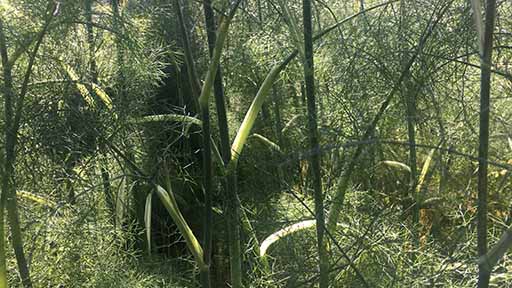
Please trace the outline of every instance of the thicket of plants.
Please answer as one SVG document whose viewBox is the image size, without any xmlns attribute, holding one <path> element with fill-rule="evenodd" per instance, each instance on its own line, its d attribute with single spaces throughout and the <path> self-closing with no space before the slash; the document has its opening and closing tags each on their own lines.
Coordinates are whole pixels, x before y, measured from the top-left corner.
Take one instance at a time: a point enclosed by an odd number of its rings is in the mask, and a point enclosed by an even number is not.
<svg viewBox="0 0 512 288">
<path fill-rule="evenodd" d="M 399 1 L 171 0 L 92 0 L 70 1 L 42 0 L 0 0 L 1 103 L 0 136 L 0 287 L 491 287 L 508 287 L 512 280 L 512 262 L 506 251 L 512 245 L 510 179 L 512 168 L 512 138 L 510 121 L 512 12 L 511 1 L 403 0 Z"/>
</svg>

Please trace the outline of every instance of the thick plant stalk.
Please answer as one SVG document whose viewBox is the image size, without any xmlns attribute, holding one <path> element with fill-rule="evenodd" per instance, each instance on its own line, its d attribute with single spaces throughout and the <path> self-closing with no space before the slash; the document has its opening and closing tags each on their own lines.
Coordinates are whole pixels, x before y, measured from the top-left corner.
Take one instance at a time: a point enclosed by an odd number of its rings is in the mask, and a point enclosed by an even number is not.
<svg viewBox="0 0 512 288">
<path fill-rule="evenodd" d="M 210 264 L 211 260 L 213 224 L 212 199 L 213 190 L 212 179 L 212 158 L 211 139 L 209 105 L 209 101 L 204 101 L 199 104 L 200 115 L 202 124 L 202 183 L 204 194 L 203 245 L 204 252 L 203 254 L 204 268 L 200 270 L 200 277 L 201 287 L 208 288 L 211 286 L 210 271 Z M 185 59 L 189 81 L 193 95 L 194 103 L 196 103 L 199 92 L 200 86 L 197 80 L 190 42 L 183 15 L 183 7 L 180 0 L 175 0 L 178 16 L 179 24 L 183 40 Z M 215 71 L 209 70 L 208 76 L 215 77 L 218 64 L 213 62 L 209 65 L 215 65 Z M 226 30 L 220 33 L 226 34 L 228 26 L 226 25 Z M 220 43 L 220 49 L 224 43 Z"/>
<path fill-rule="evenodd" d="M 12 153 L 6 153 L 7 151 L 2 150 L 2 155 L 4 167 L 2 172 L 2 183 L 0 199 L 0 277 L 0 288 L 7 288 L 7 276 L 5 256 L 5 237 L 4 212 L 5 204 L 9 188 L 10 176 L 12 169 Z M 0 19 L 0 50 L 2 63 L 4 82 L 4 90 L 3 92 L 4 96 L 5 138 L 6 140 L 10 138 L 10 134 L 12 114 L 12 103 L 14 95 L 12 89 L 12 79 L 11 68 L 8 62 L 7 48 L 6 46 L 2 19 Z"/>
<path fill-rule="evenodd" d="M 217 69 L 219 65 L 223 47 L 225 41 L 227 37 L 229 26 L 239 4 L 240 4 L 241 0 L 238 0 L 233 6 L 228 16 L 223 18 L 220 23 L 217 34 L 217 38 L 215 44 L 212 54 L 210 64 L 207 73 L 206 78 L 202 87 L 200 96 L 199 97 L 199 105 L 201 106 L 208 105 L 211 92 L 213 87 L 213 83 L 217 73 Z"/>
<path fill-rule="evenodd" d="M 95 57 L 95 49 L 96 51 L 93 26 L 92 21 L 93 10 L 92 9 L 93 0 L 86 0 L 85 3 L 86 28 L 87 35 L 87 39 L 89 51 L 89 67 L 90 77 L 91 83 L 97 84 L 98 74 L 96 62 Z"/>
<path fill-rule="evenodd" d="M 240 229 L 241 207 L 240 202 L 236 193 L 237 191 L 237 181 L 236 170 L 227 175 L 227 191 L 231 192 L 228 198 L 227 208 L 229 212 L 228 217 L 228 237 L 229 243 L 230 263 L 231 283 L 232 287 L 243 288 L 242 279 L 242 259 L 241 250 Z"/>
<path fill-rule="evenodd" d="M 483 53 L 484 45 L 484 32 L 481 5 L 479 0 L 471 0 L 471 8 L 473 13 L 473 17 L 475 24 L 475 28 L 477 33 L 478 41 L 478 46 L 480 55 L 484 54 Z"/>
<path fill-rule="evenodd" d="M 312 8 L 311 0 L 303 0 L 304 45 L 304 72 L 308 117 L 308 129 L 310 149 L 313 151 L 320 151 L 317 123 L 317 116 L 315 96 L 315 86 L 313 53 Z M 320 271 L 319 284 L 319 288 L 327 288 L 329 285 L 329 263 L 326 244 L 324 240 L 324 231 L 325 227 L 323 198 L 321 172 L 321 164 L 320 153 L 313 153 L 310 161 L 313 177 L 316 228 L 318 252 L 319 256 L 319 273 Z"/>
<path fill-rule="evenodd" d="M 503 233 L 498 242 L 493 248 L 484 255 L 480 257 L 478 262 L 479 268 L 486 271 L 486 273 L 491 273 L 494 267 L 510 248 L 512 245 L 512 229 L 510 228 Z"/>
<path fill-rule="evenodd" d="M 118 0 L 111 0 L 111 7 L 113 15 L 112 20 L 112 25 L 113 31 L 117 32 L 116 37 L 115 35 L 116 54 L 118 69 L 117 76 L 117 80 L 121 85 L 121 103 L 124 103 L 124 77 L 123 69 L 124 63 L 124 49 L 122 46 L 122 41 L 120 36 L 118 35 L 122 33 L 121 17 L 121 13 L 120 13 Z"/>
<path fill-rule="evenodd" d="M 205 195 L 204 244 L 205 252 L 204 257 L 205 267 L 206 271 L 202 271 L 201 280 L 202 287 L 210 287 L 210 269 L 212 245 L 212 195 L 213 191 L 212 186 L 212 160 L 210 123 L 209 106 L 209 97 L 215 82 L 219 83 L 217 79 L 217 74 L 220 63 L 221 54 L 228 32 L 230 23 L 241 1 L 237 1 L 226 18 L 224 18 L 219 27 L 217 36 L 214 42 L 210 37 L 210 63 L 204 84 L 199 97 L 199 106 L 201 115 L 203 144 L 203 184 Z M 240 241 L 239 237 L 230 237 L 231 261 L 231 279 L 233 287 L 242 287 L 242 279 Z M 230 200 L 229 226 L 230 233 L 238 233 L 239 229 L 239 215 L 237 212 L 240 208 L 235 196 L 231 195 Z M 236 187 L 229 187 L 230 194 L 236 193 Z M 205 5 L 211 7 L 211 3 L 206 3 Z M 223 156 L 226 157 L 226 152 L 224 151 Z"/>
<path fill-rule="evenodd" d="M 220 67 L 219 65 L 214 84 L 214 90 L 221 144 L 221 156 L 227 169 L 223 185 L 226 193 L 228 212 L 228 239 L 231 258 L 230 264 L 231 270 L 232 285 L 241 285 L 241 259 L 239 255 L 241 255 L 240 244 L 240 220 L 245 230 L 249 235 L 253 243 L 253 252 L 259 256 L 259 242 L 255 234 L 251 224 L 246 214 L 241 208 L 240 200 L 238 196 L 236 183 L 237 179 L 235 165 L 231 165 L 232 153 L 229 142 L 229 135 L 224 96 Z M 210 0 L 203 0 L 205 17 L 210 56 L 213 62 L 215 55 L 215 43 L 217 43 L 217 37 L 214 32 L 215 30 L 215 24 L 214 15 Z M 264 270 L 269 271 L 266 259 L 262 258 L 261 263 Z M 228 168 L 233 166 L 233 170 Z M 240 277 L 239 283 L 234 283 L 238 281 Z"/>
<path fill-rule="evenodd" d="M 285 0 L 279 0 L 278 3 L 282 11 L 284 20 L 287 25 L 293 41 L 298 50 L 300 55 L 303 60 L 305 56 L 304 50 L 304 46 L 302 40 L 300 36 L 300 31 L 297 24 L 296 18 L 291 13 L 289 9 Z"/>
<path fill-rule="evenodd" d="M 269 148 L 269 150 L 282 154 L 282 150 L 280 146 L 266 137 L 260 134 L 255 133 L 251 135 L 250 138 L 254 138 L 259 140 Z"/>
<path fill-rule="evenodd" d="M 481 72 L 480 95 L 480 109 L 479 150 L 478 157 L 479 161 L 478 168 L 478 190 L 477 235 L 478 253 L 481 257 L 487 254 L 487 211 L 488 181 L 487 177 L 488 171 L 489 128 L 490 102 L 491 68 L 493 42 L 493 33 L 495 24 L 496 4 L 496 0 L 487 0 L 485 12 L 485 26 L 481 56 Z M 489 286 L 489 283 L 491 271 L 485 267 L 479 264 L 478 288 L 485 288 Z"/>
<path fill-rule="evenodd" d="M 228 123 L 227 119 L 221 71 L 219 65 L 214 84 L 214 92 L 217 114 L 221 146 L 220 150 L 223 163 L 226 167 L 231 159 L 231 150 L 230 145 Z M 238 222 L 241 216 L 244 229 L 249 234 L 252 239 L 254 252 L 258 255 L 259 247 L 259 242 L 255 234 L 247 215 L 243 212 L 238 194 L 236 183 L 236 171 L 232 170 L 224 179 L 223 186 L 230 206 L 233 207 L 228 210 L 239 216 L 229 218 Z M 212 7 L 211 0 L 204 0 L 203 3 L 210 56 L 211 57 L 214 51 L 216 39 L 214 13 Z M 240 254 L 240 238 L 239 233 L 240 228 L 238 223 L 232 223 L 228 225 L 233 228 L 228 230 L 228 240 L 232 255 L 236 255 Z M 264 258 L 262 267 L 267 268 L 268 264 Z M 231 263 L 238 267 L 238 263 Z"/>
<path fill-rule="evenodd" d="M 5 252 L 5 237 L 4 212 L 5 200 L 3 199 L 1 200 L 0 201 L 0 225 L 1 223 L 0 230 L 0 258 L 0 288 L 7 288 L 7 271 L 5 257 L 6 253 Z"/>
<path fill-rule="evenodd" d="M 176 0 L 176 9 L 178 13 L 178 17 L 180 29 L 182 35 L 183 41 L 185 60 L 187 71 L 187 75 L 189 79 L 190 86 L 193 94 L 194 103 L 197 103 L 197 98 L 199 94 L 200 88 L 194 63 L 192 53 L 192 49 L 190 44 L 189 37 L 184 19 L 183 12 L 183 7 L 180 0 Z"/>
<path fill-rule="evenodd" d="M 409 178 L 409 195 L 412 200 L 413 198 L 411 231 L 412 231 L 413 246 L 417 248 L 419 244 L 419 235 L 418 231 L 419 219 L 419 200 L 416 192 L 417 180 L 417 171 L 416 134 L 416 99 L 415 92 L 412 88 L 411 72 L 408 70 L 401 86 L 401 94 L 406 106 L 406 120 L 409 145 L 409 165 L 410 169 Z M 400 3 L 400 25 L 399 29 L 400 37 L 403 37 L 405 31 L 404 22 L 407 17 L 406 12 L 408 10 L 406 5 L 407 1 L 402 0 Z M 403 47 L 402 50 L 406 49 L 405 44 L 407 39 L 401 39 L 399 45 Z M 402 67 L 407 64 L 403 61 Z M 405 59 L 404 54 L 401 59 Z M 414 258 L 414 254 L 412 254 L 413 260 Z"/>
<path fill-rule="evenodd" d="M 212 171 L 212 154 L 210 136 L 211 138 L 210 123 L 210 118 L 208 104 L 206 107 L 202 106 L 200 107 L 202 124 L 203 164 L 203 186 L 205 198 L 204 230 L 204 238 L 203 242 L 204 252 L 204 260 L 206 267 L 206 272 L 201 274 L 201 283 L 203 288 L 207 288 L 210 287 L 210 272 L 209 274 L 211 259 L 213 226 L 212 197 L 213 191 L 212 180 L 213 176 Z"/>
<path fill-rule="evenodd" d="M 219 65 L 214 83 L 214 92 L 217 115 L 220 138 L 220 150 L 224 164 L 228 163 L 231 155 L 229 139 L 229 133 L 226 109 L 225 102 L 225 98 L 222 80 L 222 71 L 220 65 Z M 210 57 L 213 55 L 216 41 L 216 25 L 211 0 L 204 0 L 203 5 L 205 17 L 206 30 L 207 34 Z"/>
<path fill-rule="evenodd" d="M 20 222 L 19 218 L 18 211 L 17 197 L 14 189 L 15 186 L 11 184 L 11 187 L 9 191 L 9 195 L 7 201 L 7 206 L 8 218 L 10 226 L 12 240 L 11 240 L 15 254 L 17 262 L 20 275 L 22 281 L 23 287 L 27 288 L 32 287 L 32 283 L 29 268 L 26 259 L 24 251 L 23 242 L 23 236 L 21 231 Z M 15 173 L 13 168 L 12 173 L 13 177 Z"/>
</svg>

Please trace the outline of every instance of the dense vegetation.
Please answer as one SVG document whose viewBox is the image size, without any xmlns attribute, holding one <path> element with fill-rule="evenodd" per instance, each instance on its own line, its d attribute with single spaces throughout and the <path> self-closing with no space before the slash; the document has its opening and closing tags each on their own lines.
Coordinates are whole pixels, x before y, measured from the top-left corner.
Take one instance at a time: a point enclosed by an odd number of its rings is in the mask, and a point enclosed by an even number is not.
<svg viewBox="0 0 512 288">
<path fill-rule="evenodd" d="M 512 260 L 506 253 L 512 242 L 511 174 L 512 170 L 512 72 L 512 2 L 504 0 L 393 0 L 389 1 L 279 0 L 61 0 L 0 0 L 1 113 L 0 126 L 0 287 L 512 287 Z"/>
</svg>

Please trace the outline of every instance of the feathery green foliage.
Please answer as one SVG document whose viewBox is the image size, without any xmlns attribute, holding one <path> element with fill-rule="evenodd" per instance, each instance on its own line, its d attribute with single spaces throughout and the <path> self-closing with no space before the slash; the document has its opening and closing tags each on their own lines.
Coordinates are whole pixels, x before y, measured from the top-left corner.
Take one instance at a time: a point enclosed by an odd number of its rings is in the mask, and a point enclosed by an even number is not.
<svg viewBox="0 0 512 288">
<path fill-rule="evenodd" d="M 233 287 L 264 288 L 320 286 L 325 287 L 507 287 L 511 281 L 509 249 L 511 242 L 509 206 L 512 173 L 510 87 L 511 39 L 512 21 L 504 16 L 512 14 L 512 3 L 501 1 L 493 10 L 494 1 L 483 2 L 442 0 L 378 1 L 185 1 L 100 1 L 0 0 L 0 81 L 0 170 L 2 178 L 0 241 L 0 287 Z M 328 254 L 321 244 L 328 242 Z M 481 91 L 481 104 L 475 96 Z"/>
</svg>

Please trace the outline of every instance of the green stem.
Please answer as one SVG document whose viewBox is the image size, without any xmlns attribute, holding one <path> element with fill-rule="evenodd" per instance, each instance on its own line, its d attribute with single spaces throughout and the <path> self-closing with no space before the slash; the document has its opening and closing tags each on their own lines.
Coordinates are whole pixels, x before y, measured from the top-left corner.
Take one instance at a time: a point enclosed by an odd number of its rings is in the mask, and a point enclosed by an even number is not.
<svg viewBox="0 0 512 288">
<path fill-rule="evenodd" d="M 321 172 L 320 153 L 315 153 L 320 150 L 317 123 L 317 117 L 314 82 L 315 82 L 314 71 L 312 28 L 312 15 L 311 0 L 303 0 L 304 41 L 304 76 L 307 102 L 308 120 L 308 129 L 310 149 L 316 152 L 312 154 L 310 161 L 313 178 L 314 197 L 317 241 L 317 246 L 319 257 L 319 273 L 320 271 L 319 284 L 319 288 L 328 288 L 329 284 L 329 263 L 326 243 L 324 240 L 324 232 L 325 226 Z"/>
<path fill-rule="evenodd" d="M 481 72 L 480 95 L 480 113 L 479 150 L 478 157 L 479 161 L 478 168 L 478 196 L 477 225 L 477 237 L 478 253 L 480 257 L 486 255 L 488 247 L 487 240 L 487 221 L 488 205 L 487 201 L 488 191 L 488 160 L 489 138 L 490 99 L 491 77 L 491 70 L 493 39 L 493 33 L 495 24 L 496 8 L 496 0 L 486 0 L 485 19 L 485 29 L 483 39 L 483 51 L 481 51 Z M 479 265 L 478 288 L 485 288 L 489 286 L 491 271 Z"/>
</svg>

